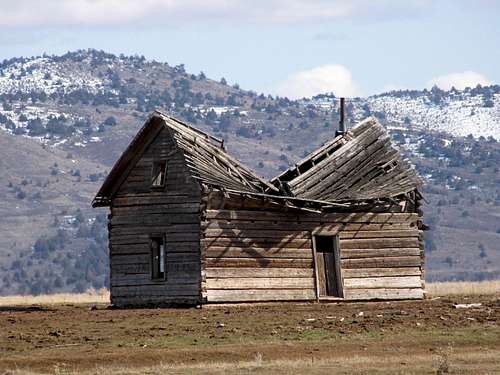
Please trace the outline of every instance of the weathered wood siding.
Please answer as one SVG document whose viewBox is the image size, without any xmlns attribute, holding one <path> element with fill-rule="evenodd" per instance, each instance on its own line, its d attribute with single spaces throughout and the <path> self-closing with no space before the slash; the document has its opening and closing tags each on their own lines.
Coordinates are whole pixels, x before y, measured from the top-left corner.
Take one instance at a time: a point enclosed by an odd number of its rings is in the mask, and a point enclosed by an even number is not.
<svg viewBox="0 0 500 375">
<path fill-rule="evenodd" d="M 109 224 L 110 248 L 110 287 L 112 303 L 116 305 L 134 305 L 158 303 L 195 303 L 200 301 L 200 250 L 199 246 L 200 232 L 200 187 L 189 175 L 182 155 L 175 147 L 168 130 L 163 129 L 148 147 L 118 191 L 112 202 Z M 164 234 L 166 239 L 166 280 L 151 280 L 151 266 L 150 239 L 152 234 Z M 166 184 L 164 189 L 151 189 L 152 166 L 154 160 L 167 160 Z"/>
<path fill-rule="evenodd" d="M 316 294 L 312 239 L 313 234 L 338 234 L 340 239 L 341 272 L 345 299 L 402 299 L 423 297 L 423 248 L 421 244 L 421 233 L 416 226 L 418 215 L 405 213 L 375 213 L 317 214 L 285 212 L 207 209 L 202 225 L 203 233 L 201 242 L 203 275 L 202 292 L 209 302 L 300 300 L 316 300 Z"/>
</svg>

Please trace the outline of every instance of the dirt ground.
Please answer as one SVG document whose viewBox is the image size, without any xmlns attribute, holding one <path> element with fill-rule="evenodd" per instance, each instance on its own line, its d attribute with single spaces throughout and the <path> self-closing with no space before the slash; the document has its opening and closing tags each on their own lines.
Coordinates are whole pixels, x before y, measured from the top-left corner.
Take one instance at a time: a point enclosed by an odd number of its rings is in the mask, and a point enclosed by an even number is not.
<svg viewBox="0 0 500 375">
<path fill-rule="evenodd" d="M 500 295 L 492 296 L 454 297 L 417 301 L 318 304 L 310 303 L 223 305 L 184 309 L 140 309 L 118 310 L 102 305 L 62 305 L 0 308 L 0 374 L 53 373 L 131 374 L 150 373 L 231 373 L 388 374 L 446 374 L 500 374 Z M 465 308 L 455 308 L 456 304 L 481 304 Z"/>
</svg>

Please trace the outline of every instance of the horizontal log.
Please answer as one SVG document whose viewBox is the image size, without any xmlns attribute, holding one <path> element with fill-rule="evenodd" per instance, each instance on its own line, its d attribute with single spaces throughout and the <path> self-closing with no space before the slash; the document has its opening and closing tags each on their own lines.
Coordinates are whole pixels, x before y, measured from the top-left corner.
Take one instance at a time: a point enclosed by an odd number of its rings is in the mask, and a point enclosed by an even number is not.
<svg viewBox="0 0 500 375">
<path fill-rule="evenodd" d="M 149 234 L 155 231 L 173 233 L 179 233 L 192 232 L 199 233 L 200 227 L 198 223 L 171 223 L 166 221 L 155 225 L 134 224 L 126 225 L 112 225 L 110 231 L 112 235 L 124 235 Z"/>
<path fill-rule="evenodd" d="M 234 229 L 269 230 L 289 231 L 290 230 L 302 231 L 304 230 L 318 232 L 325 232 L 331 235 L 338 233 L 346 238 L 357 238 L 396 237 L 405 237 L 418 235 L 418 230 L 414 229 L 410 229 L 410 225 L 406 223 L 384 224 L 365 224 L 361 223 L 353 224 L 326 223 L 316 222 L 302 222 L 299 224 L 293 222 L 281 221 L 262 221 L 234 220 L 229 221 L 212 219 L 201 224 L 204 229 Z M 386 233 L 393 233 L 393 236 L 386 235 Z"/>
<path fill-rule="evenodd" d="M 170 261 L 170 263 L 175 263 L 177 262 L 182 263 L 189 262 L 193 262 L 195 263 L 200 261 L 200 257 L 198 253 L 176 253 L 167 251 L 166 255 L 166 259 L 167 265 Z"/>
<path fill-rule="evenodd" d="M 117 264 L 111 264 L 111 273 L 115 273 L 113 272 L 124 274 L 139 274 L 150 273 L 150 264 L 148 261 L 147 263 Z"/>
<path fill-rule="evenodd" d="M 191 262 L 169 262 L 167 259 L 166 272 L 167 270 L 167 275 L 169 274 L 171 275 L 175 273 L 179 274 L 197 272 L 195 273 L 201 274 L 201 264 L 199 260 L 198 258 L 198 260 Z"/>
<path fill-rule="evenodd" d="M 139 244 L 115 244 L 112 240 L 109 247 L 110 251 L 110 255 L 115 255 L 138 254 L 149 254 L 151 250 L 150 249 L 150 243 L 146 242 Z"/>
<path fill-rule="evenodd" d="M 419 248 L 385 248 L 381 249 L 341 249 L 340 255 L 342 259 L 367 258 L 378 257 L 390 257 L 413 256 L 420 256 L 420 252 L 421 252 Z"/>
<path fill-rule="evenodd" d="M 344 298 L 348 300 L 356 300 L 379 299 L 422 299 L 424 296 L 423 290 L 420 288 L 412 288 L 410 289 L 352 289 L 344 291 Z"/>
<path fill-rule="evenodd" d="M 200 235 L 200 231 L 184 232 L 180 232 L 172 229 L 167 226 L 160 227 L 154 226 L 156 227 L 139 227 L 127 228 L 129 227 L 117 228 L 115 227 L 111 228 L 111 237 L 115 236 L 120 236 L 125 234 L 136 235 L 146 235 L 150 236 L 152 234 L 162 234 L 162 233 L 166 235 L 167 242 L 187 242 L 199 241 Z"/>
<path fill-rule="evenodd" d="M 293 278 L 284 277 L 280 278 L 211 278 L 207 279 L 206 284 L 207 289 L 242 289 L 240 290 L 249 289 L 284 289 L 301 288 L 310 289 L 314 288 L 314 281 L 312 277 L 308 278 Z"/>
<path fill-rule="evenodd" d="M 116 265 L 133 264 L 149 264 L 151 261 L 151 257 L 149 253 L 148 254 L 144 253 L 145 254 L 132 254 L 114 255 L 110 257 L 110 263 L 111 267 L 118 266 Z"/>
<path fill-rule="evenodd" d="M 421 261 L 420 257 L 414 256 L 406 256 L 402 257 L 375 257 L 371 258 L 349 259 L 342 259 L 341 262 L 342 269 L 363 268 L 374 268 L 378 267 L 382 268 L 405 267 L 418 267 L 421 265 Z"/>
<path fill-rule="evenodd" d="M 306 278 L 313 277 L 313 269 L 291 268 L 206 268 L 205 273 L 207 280 L 210 278 L 272 278 L 280 278 L 285 277 L 289 278 L 293 277 L 302 278 Z"/>
<path fill-rule="evenodd" d="M 109 235 L 109 243 L 113 245 L 149 245 L 150 241 L 150 236 L 146 234 L 138 235 L 120 235 L 114 234 L 110 232 Z"/>
<path fill-rule="evenodd" d="M 178 203 L 199 203 L 201 198 L 201 194 L 188 194 L 184 193 L 175 195 L 171 192 L 168 192 L 157 194 L 150 192 L 151 193 L 137 194 L 124 194 L 116 196 L 113 200 L 112 205 L 114 207 L 140 206 Z"/>
<path fill-rule="evenodd" d="M 183 253 L 190 254 L 195 254 L 199 257 L 200 251 L 200 247 L 198 242 L 172 242 L 172 243 L 167 240 L 166 244 L 166 248 L 167 254 Z"/>
<path fill-rule="evenodd" d="M 112 208 L 111 213 L 115 216 L 136 214 L 140 215 L 147 214 L 170 214 L 180 212 L 186 213 L 197 214 L 200 212 L 200 205 L 199 201 L 194 203 L 180 203 L 160 204 L 154 205 L 136 206 L 114 207 Z"/>
<path fill-rule="evenodd" d="M 113 255 L 142 254 L 150 254 L 151 251 L 149 242 L 141 244 L 116 244 L 115 245 L 113 241 L 110 247 L 110 254 Z M 199 255 L 199 244 L 196 242 L 189 242 L 185 243 L 179 242 L 175 242 L 171 244 L 167 240 L 167 249 L 166 247 L 167 254 L 182 253 Z"/>
<path fill-rule="evenodd" d="M 126 215 L 116 215 L 112 217 L 110 222 L 113 226 L 124 225 L 132 225 L 143 226 L 166 225 L 185 224 L 199 227 L 200 218 L 197 213 L 180 212 L 176 212 L 155 214 L 152 213 L 138 214 L 131 213 Z"/>
<path fill-rule="evenodd" d="M 114 255 L 110 257 L 110 263 L 112 266 L 124 264 L 147 263 L 151 262 L 151 256 L 149 252 L 145 254 L 126 254 Z M 178 263 L 199 263 L 200 259 L 199 255 L 195 253 L 194 254 L 188 253 L 166 253 L 166 263 L 168 268 L 171 264 Z"/>
<path fill-rule="evenodd" d="M 262 268 L 312 268 L 312 260 L 300 259 L 276 259 L 254 258 L 206 258 L 205 263 L 205 267 L 239 267 Z"/>
<path fill-rule="evenodd" d="M 359 278 L 352 278 L 344 279 L 344 288 L 349 289 L 362 289 L 385 288 L 422 288 L 422 282 L 419 276 L 403 276 L 401 277 L 381 277 Z"/>
<path fill-rule="evenodd" d="M 311 239 L 287 239 L 259 238 L 226 238 L 222 237 L 220 238 L 205 238 L 201 240 L 201 244 L 206 248 L 213 246 L 224 247 L 228 247 L 233 246 L 242 248 L 249 247 L 253 247 L 265 249 L 272 247 L 304 249 L 312 249 L 312 244 Z"/>
<path fill-rule="evenodd" d="M 136 193 L 127 195 L 128 198 L 165 198 L 165 192 L 163 191 L 152 190 L 152 191 L 145 193 Z M 190 196 L 187 194 L 178 194 L 178 199 L 184 198 Z M 172 201 L 171 203 L 176 203 L 176 201 Z M 179 200 L 177 200 L 178 204 Z M 198 200 L 193 200 L 196 201 Z"/>
<path fill-rule="evenodd" d="M 146 297 L 142 296 L 126 297 L 120 297 L 111 295 L 111 300 L 112 304 L 119 307 L 122 306 L 140 306 L 150 304 L 190 304 L 194 305 L 199 303 L 201 299 L 199 294 L 194 295 L 178 296 L 152 296 Z"/>
<path fill-rule="evenodd" d="M 168 284 L 171 285 L 177 285 L 181 287 L 186 284 L 191 284 L 200 283 L 201 279 L 200 273 L 190 272 L 192 273 L 187 273 L 177 274 L 171 273 L 167 274 L 167 278 L 164 280 L 153 280 L 150 274 L 136 274 L 128 275 L 124 274 L 112 275 L 110 278 L 110 283 L 111 287 L 126 286 L 137 286 L 160 285 Z"/>
<path fill-rule="evenodd" d="M 401 267 L 399 268 L 368 268 L 346 269 L 342 269 L 342 275 L 344 279 L 351 278 L 377 277 L 394 276 L 392 277 L 401 276 L 420 276 L 422 272 L 421 271 L 420 267 Z"/>
<path fill-rule="evenodd" d="M 185 183 L 181 184 L 177 182 L 174 184 L 167 182 L 162 191 L 167 195 L 170 194 L 176 196 L 183 194 L 190 194 L 195 195 L 194 187 L 190 186 Z M 145 194 L 150 191 L 151 187 L 139 186 L 132 186 L 128 185 L 128 186 L 124 184 L 120 189 L 117 194 L 121 196 L 129 195 L 134 194 Z"/>
<path fill-rule="evenodd" d="M 217 238 L 221 237 L 234 238 L 264 238 L 289 239 L 307 239 L 311 237 L 311 233 L 308 231 L 295 231 L 287 230 L 289 231 L 266 230 L 241 230 L 236 228 L 234 229 L 208 229 L 203 232 L 206 238 Z"/>
<path fill-rule="evenodd" d="M 200 287 L 198 283 L 179 285 L 175 284 L 170 286 L 167 282 L 166 284 L 160 285 L 134 286 L 124 286 L 122 287 L 118 286 L 111 288 L 111 294 L 115 297 L 124 297 L 147 296 L 169 296 L 176 297 L 174 296 L 197 295 L 200 291 Z"/>
<path fill-rule="evenodd" d="M 416 238 L 420 235 L 421 231 L 414 229 L 391 229 L 396 225 L 384 226 L 384 230 L 368 230 L 367 231 L 365 227 L 358 231 L 343 231 L 339 232 L 339 236 L 340 240 L 355 239 L 364 239 L 387 238 Z"/>
<path fill-rule="evenodd" d="M 307 300 L 312 300 L 316 298 L 315 293 L 313 289 L 272 289 L 268 290 L 258 289 L 253 290 L 249 289 L 243 290 L 227 290 L 207 289 L 207 302 L 233 302 L 278 301 Z"/>
<path fill-rule="evenodd" d="M 312 214 L 280 213 L 256 211 L 217 210 L 207 210 L 206 215 L 207 219 L 243 220 L 266 221 L 272 220 L 283 221 L 302 222 L 311 221 L 315 222 L 320 221 L 326 222 L 365 223 L 409 223 L 418 221 L 418 214 L 410 213 L 334 213 Z"/>
<path fill-rule="evenodd" d="M 131 186 L 133 184 L 142 184 L 146 190 L 143 191 L 147 192 L 151 190 L 151 185 L 152 175 L 142 174 L 138 174 L 127 178 L 120 188 L 120 191 L 123 191 L 123 187 Z M 185 173 L 187 172 L 180 170 L 175 170 L 171 169 L 167 171 L 167 178 L 165 182 L 167 185 L 170 181 L 171 184 L 185 184 L 189 182 L 190 176 Z"/>
<path fill-rule="evenodd" d="M 312 259 L 312 250 L 310 249 L 275 248 L 267 248 L 267 249 L 252 247 L 247 247 L 243 248 L 237 247 L 223 247 L 211 246 L 206 249 L 205 252 L 206 257 L 213 258 L 218 258 L 222 257 L 227 258 L 243 258 L 247 257 L 260 258 L 293 258 Z"/>
<path fill-rule="evenodd" d="M 348 239 L 340 241 L 340 249 L 372 249 L 395 248 L 418 248 L 419 245 L 417 237 L 412 237 L 408 238 L 395 238 L 373 239 Z"/>
<path fill-rule="evenodd" d="M 269 202 L 265 202 L 261 199 L 257 199 L 248 197 L 246 200 L 230 198 L 223 201 L 221 200 L 209 200 L 207 203 L 207 209 L 219 209 L 223 203 L 224 209 L 229 210 L 270 210 L 268 211 L 278 210 L 283 208 L 283 206 L 276 202 L 271 201 Z"/>
</svg>

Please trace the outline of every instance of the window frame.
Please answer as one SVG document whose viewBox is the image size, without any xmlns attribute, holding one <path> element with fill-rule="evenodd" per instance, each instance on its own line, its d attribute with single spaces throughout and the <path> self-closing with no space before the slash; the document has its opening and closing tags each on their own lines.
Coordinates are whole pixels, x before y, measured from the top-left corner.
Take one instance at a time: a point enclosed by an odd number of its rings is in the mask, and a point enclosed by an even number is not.
<svg viewBox="0 0 500 375">
<path fill-rule="evenodd" d="M 150 235 L 150 259 L 151 273 L 150 271 L 151 280 L 163 281 L 166 280 L 167 274 L 167 256 L 166 241 L 166 237 L 164 233 L 154 233 Z M 156 241 L 159 242 L 158 250 L 158 254 L 159 255 L 155 256 L 155 250 L 154 244 Z M 162 257 L 163 259 L 163 272 L 161 272 Z M 161 249 L 163 245 L 163 250 Z"/>
<path fill-rule="evenodd" d="M 168 165 L 167 160 L 163 159 L 161 160 L 157 160 L 153 161 L 151 173 L 151 177 L 150 182 L 151 189 L 161 189 L 165 188 L 166 184 L 167 174 Z M 158 175 L 160 172 L 164 175 L 163 176 L 160 180 L 160 184 L 155 184 L 155 180 L 156 180 Z"/>
<path fill-rule="evenodd" d="M 345 298 L 344 289 L 344 280 L 341 263 L 340 231 L 336 230 L 332 231 L 317 229 L 312 231 L 311 230 L 312 250 L 313 260 L 316 300 L 319 302 L 321 298 L 327 298 L 329 297 L 320 296 L 319 289 L 319 278 L 318 273 L 317 254 L 316 237 L 332 237 L 333 241 L 333 252 L 335 268 L 335 274 L 337 282 L 339 297 L 332 297 L 335 298 L 341 299 Z"/>
</svg>

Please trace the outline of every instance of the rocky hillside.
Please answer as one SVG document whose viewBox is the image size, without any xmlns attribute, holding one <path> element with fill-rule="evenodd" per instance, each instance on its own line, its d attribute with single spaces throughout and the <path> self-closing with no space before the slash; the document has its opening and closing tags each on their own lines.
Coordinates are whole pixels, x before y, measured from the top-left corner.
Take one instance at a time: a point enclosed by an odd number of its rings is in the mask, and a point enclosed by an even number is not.
<svg viewBox="0 0 500 375">
<path fill-rule="evenodd" d="M 98 288 L 107 284 L 107 247 L 106 210 L 92 210 L 89 203 L 111 167 L 151 110 L 158 107 L 226 140 L 230 152 L 265 177 L 273 176 L 334 135 L 338 118 L 336 97 L 328 94 L 296 101 L 241 90 L 237 84 L 229 85 L 224 78 L 216 81 L 207 78 L 202 72 L 195 74 L 186 72 L 183 65 L 173 66 L 136 56 L 126 57 L 90 50 L 55 56 L 10 59 L 0 65 L 0 294 L 27 293 Z M 500 86 L 479 87 L 447 92 L 434 88 L 429 91 L 401 91 L 348 100 L 347 116 L 351 124 L 369 115 L 378 117 L 413 160 L 422 175 L 426 177 L 426 219 L 433 229 L 427 233 L 428 266 L 427 279 L 432 280 L 500 278 L 500 143 L 495 140 L 500 138 Z"/>
</svg>

